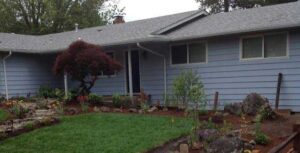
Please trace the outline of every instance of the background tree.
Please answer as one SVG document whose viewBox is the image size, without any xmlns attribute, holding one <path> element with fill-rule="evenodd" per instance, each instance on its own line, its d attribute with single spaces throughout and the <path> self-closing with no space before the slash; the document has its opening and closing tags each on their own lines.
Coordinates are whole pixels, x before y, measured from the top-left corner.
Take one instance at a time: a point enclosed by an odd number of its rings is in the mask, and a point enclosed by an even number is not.
<svg viewBox="0 0 300 153">
<path fill-rule="evenodd" d="M 73 30 L 75 22 L 79 24 L 80 28 L 92 27 L 106 24 L 110 22 L 113 17 L 117 13 L 123 13 L 124 9 L 118 9 L 118 2 L 115 0 L 0 0 L 0 23 L 0 32 L 9 32 L 25 34 L 45 34 Z"/>
<path fill-rule="evenodd" d="M 88 95 L 91 89 L 94 85 L 99 75 L 104 74 L 102 73 L 109 74 L 113 74 L 121 69 L 122 67 L 120 63 L 109 56 L 102 50 L 100 46 L 95 45 L 87 43 L 83 41 L 78 41 L 73 43 L 61 54 L 57 56 L 53 69 L 54 73 L 58 75 L 68 74 L 72 79 L 80 82 L 78 93 L 81 95 Z"/>
<path fill-rule="evenodd" d="M 203 9 L 207 10 L 208 12 L 213 13 L 226 12 L 237 9 L 243 9 L 257 7 L 261 6 L 272 5 L 276 4 L 292 2 L 298 0 L 197 0 L 195 1 L 200 3 L 200 8 Z"/>
</svg>

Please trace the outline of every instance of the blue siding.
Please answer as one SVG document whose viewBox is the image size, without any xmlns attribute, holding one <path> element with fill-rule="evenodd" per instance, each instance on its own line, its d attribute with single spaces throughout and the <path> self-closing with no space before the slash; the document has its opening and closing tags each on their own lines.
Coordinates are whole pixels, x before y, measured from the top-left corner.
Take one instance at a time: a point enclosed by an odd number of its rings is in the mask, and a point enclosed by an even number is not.
<svg viewBox="0 0 300 153">
<path fill-rule="evenodd" d="M 171 93 L 173 80 L 183 71 L 191 69 L 200 75 L 205 86 L 205 90 L 208 96 L 208 101 L 211 106 L 216 90 L 220 93 L 219 98 L 222 106 L 227 103 L 242 101 L 246 95 L 252 92 L 257 92 L 269 98 L 272 103 L 275 101 L 277 78 L 278 73 L 283 73 L 283 77 L 280 106 L 282 108 L 289 108 L 300 112 L 300 32 L 290 32 L 289 51 L 289 58 L 284 58 L 262 59 L 246 61 L 239 61 L 239 37 L 228 37 L 208 39 L 208 64 L 184 65 L 177 66 L 170 65 L 169 46 L 165 45 L 152 44 L 146 46 L 167 56 L 167 78 L 168 92 Z M 63 78 L 53 76 L 51 69 L 55 56 L 44 55 L 12 54 L 14 55 L 7 60 L 8 83 L 11 96 L 25 95 L 28 93 L 35 93 L 41 85 L 50 85 L 56 87 L 63 87 Z M 163 59 L 155 55 L 141 51 L 140 54 L 140 69 L 141 87 L 146 93 L 151 94 L 154 102 L 158 100 L 162 101 L 164 91 L 163 64 Z M 100 78 L 92 90 L 95 93 L 103 95 L 110 95 L 114 93 L 126 94 L 126 69 L 124 53 L 127 48 L 115 50 L 117 60 L 121 62 L 124 66 L 123 70 L 113 77 L 107 78 Z M 4 93 L 4 86 L 3 67 L 1 61 L 0 66 L 0 93 Z M 77 84 L 73 81 L 69 81 L 70 88 Z"/>
<path fill-rule="evenodd" d="M 32 95 L 36 94 L 37 91 L 41 85 L 47 85 L 53 87 L 62 87 L 62 81 L 63 81 L 61 77 L 55 77 L 52 72 L 52 68 L 55 57 L 54 55 L 37 55 L 21 54 L 13 53 L 11 57 L 7 59 L 6 66 L 7 71 L 8 89 L 9 95 L 10 97 L 15 96 L 25 96 L 30 93 Z M 1 93 L 5 93 L 4 80 L 3 74 L 3 70 L 1 67 Z"/>
<path fill-rule="evenodd" d="M 181 72 L 184 70 L 190 69 L 196 72 L 200 75 L 205 86 L 205 90 L 208 96 L 208 99 L 210 106 L 213 102 L 213 98 L 216 91 L 220 93 L 219 98 L 222 105 L 233 102 L 238 102 L 245 98 L 246 95 L 252 92 L 257 92 L 269 98 L 272 103 L 274 102 L 275 98 L 278 73 L 283 73 L 283 80 L 280 100 L 280 107 L 293 109 L 295 111 L 300 111 L 300 33 L 290 33 L 289 55 L 290 54 L 289 58 L 257 59 L 259 60 L 241 61 L 239 59 L 239 37 L 231 38 L 216 39 L 208 41 L 208 64 L 173 66 L 168 66 L 168 87 L 171 89 L 173 79 Z"/>
<path fill-rule="evenodd" d="M 125 79 L 126 81 L 125 75 L 126 67 L 124 66 L 123 69 L 114 76 L 108 77 L 101 77 L 97 80 L 95 85 L 92 89 L 92 92 L 97 94 L 104 95 L 111 95 L 115 93 L 121 94 L 125 94 L 126 90 L 125 85 Z M 115 56 L 117 61 L 119 61 L 122 65 L 125 65 L 124 55 L 124 51 L 122 50 L 114 50 Z"/>
</svg>

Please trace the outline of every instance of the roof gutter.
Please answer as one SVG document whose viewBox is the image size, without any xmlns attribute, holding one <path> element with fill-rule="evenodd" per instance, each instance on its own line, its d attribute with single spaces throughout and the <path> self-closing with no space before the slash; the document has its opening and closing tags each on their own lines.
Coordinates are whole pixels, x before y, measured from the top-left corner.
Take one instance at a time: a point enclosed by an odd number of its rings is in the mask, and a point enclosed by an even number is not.
<svg viewBox="0 0 300 153">
<path fill-rule="evenodd" d="M 9 51 L 9 54 L 2 59 L 3 61 L 3 66 L 4 76 L 5 90 L 5 97 L 7 101 L 9 97 L 8 90 L 8 86 L 7 75 L 6 64 L 6 60 L 12 55 L 12 51 Z"/>
<path fill-rule="evenodd" d="M 166 56 L 162 54 L 156 52 L 150 49 L 143 46 L 138 42 L 136 43 L 137 47 L 143 50 L 151 53 L 158 56 L 162 57 L 164 61 L 164 102 L 165 102 L 166 102 L 167 96 L 167 78 L 166 80 L 167 76 L 167 71 L 166 73 L 167 69 L 166 71 L 167 66 L 166 61 Z M 166 103 L 163 103 L 165 104 L 166 104 Z"/>
</svg>

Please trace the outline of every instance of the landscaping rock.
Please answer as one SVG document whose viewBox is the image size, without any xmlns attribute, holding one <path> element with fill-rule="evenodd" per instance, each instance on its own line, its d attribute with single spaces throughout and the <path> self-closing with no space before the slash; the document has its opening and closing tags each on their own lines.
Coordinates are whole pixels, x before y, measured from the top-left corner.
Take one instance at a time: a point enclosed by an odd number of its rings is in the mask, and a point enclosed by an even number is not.
<svg viewBox="0 0 300 153">
<path fill-rule="evenodd" d="M 186 144 L 180 144 L 179 149 L 180 147 L 180 153 L 189 153 L 189 146 Z"/>
<path fill-rule="evenodd" d="M 93 111 L 96 112 L 100 112 L 100 110 L 96 105 L 94 108 L 93 106 Z"/>
<path fill-rule="evenodd" d="M 217 139 L 220 135 L 219 131 L 216 129 L 203 129 L 205 130 L 200 130 L 198 133 L 199 142 L 200 141 L 211 141 Z"/>
<path fill-rule="evenodd" d="M 206 150 L 207 153 L 241 153 L 243 150 L 243 146 L 244 146 L 243 142 L 240 138 L 236 137 L 222 136 L 224 137 L 221 137 L 209 144 Z"/>
<path fill-rule="evenodd" d="M 252 153 L 260 153 L 260 150 L 253 150 Z"/>
<path fill-rule="evenodd" d="M 113 112 L 122 112 L 122 109 L 116 108 L 115 109 L 114 107 Z"/>
<path fill-rule="evenodd" d="M 20 106 L 25 109 L 29 110 L 33 110 L 37 109 L 37 104 L 35 103 L 19 103 Z"/>
<path fill-rule="evenodd" d="M 100 107 L 101 112 L 110 112 L 110 108 L 105 106 L 101 106 L 103 107 Z"/>
<path fill-rule="evenodd" d="M 71 108 L 68 108 L 65 110 L 67 114 L 74 115 L 79 114 L 79 112 L 77 108 L 69 107 Z"/>
<path fill-rule="evenodd" d="M 254 93 L 252 93 L 248 95 L 247 96 L 243 101 L 243 112 L 248 115 L 253 115 L 253 116 L 257 114 L 257 113 L 263 105 L 268 104 L 269 102 L 267 98 L 260 95 L 261 94 Z"/>
<path fill-rule="evenodd" d="M 229 113 L 235 115 L 241 115 L 243 112 L 243 104 L 241 103 L 231 103 L 233 104 L 229 104 L 225 105 L 224 110 L 224 112 Z"/>
<path fill-rule="evenodd" d="M 148 111 L 150 113 L 155 111 L 159 109 L 155 106 L 151 107 Z"/>
<path fill-rule="evenodd" d="M 213 123 L 219 124 L 223 123 L 224 118 L 222 114 L 223 113 L 216 113 L 213 117 L 212 115 L 212 119 L 211 117 Z"/>
<path fill-rule="evenodd" d="M 244 150 L 253 150 L 255 147 L 255 145 L 249 142 L 244 142 Z"/>
<path fill-rule="evenodd" d="M 138 111 L 138 110 L 134 108 L 131 108 L 130 107 L 129 112 L 133 113 L 137 113 Z"/>
<path fill-rule="evenodd" d="M 168 110 L 167 106 L 166 108 L 165 106 L 163 109 L 164 112 L 167 112 Z"/>
<path fill-rule="evenodd" d="M 142 114 L 146 112 L 142 109 L 141 109 L 137 111 L 139 112 L 137 113 Z"/>
<path fill-rule="evenodd" d="M 199 142 L 193 142 L 192 145 L 192 149 L 196 150 L 200 150 L 202 148 L 202 144 Z"/>
</svg>

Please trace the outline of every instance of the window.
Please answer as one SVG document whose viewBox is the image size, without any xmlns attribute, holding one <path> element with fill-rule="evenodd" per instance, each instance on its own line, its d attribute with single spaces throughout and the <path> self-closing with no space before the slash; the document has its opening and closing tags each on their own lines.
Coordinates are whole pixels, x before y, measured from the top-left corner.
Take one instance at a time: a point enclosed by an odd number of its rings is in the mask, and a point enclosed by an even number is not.
<svg viewBox="0 0 300 153">
<path fill-rule="evenodd" d="M 264 41 L 264 46 L 265 52 L 264 50 L 265 57 L 274 57 L 287 56 L 287 35 L 285 34 L 279 34 L 275 35 L 269 35 L 265 36 Z"/>
<path fill-rule="evenodd" d="M 195 44 L 190 44 L 189 47 L 189 63 L 201 63 L 206 62 L 206 45 L 203 43 L 199 43 Z"/>
<path fill-rule="evenodd" d="M 249 38 L 243 39 L 243 56 L 241 57 L 246 58 L 257 58 L 262 57 L 262 42 L 263 38 L 261 37 L 252 37 L 254 38 Z"/>
<path fill-rule="evenodd" d="M 175 45 L 177 46 L 172 46 L 171 51 L 172 49 L 172 64 L 183 64 L 187 63 L 187 45 Z"/>
<path fill-rule="evenodd" d="M 281 33 L 279 34 L 275 34 L 263 35 L 259 36 L 242 38 L 242 50 L 241 54 L 242 59 L 261 58 L 281 57 L 287 56 L 287 34 L 285 33 Z"/>
<path fill-rule="evenodd" d="M 114 72 L 104 71 L 103 71 L 101 76 L 100 74 L 100 77 L 105 76 L 109 76 L 117 74 Z M 115 58 L 115 56 L 114 52 L 107 52 L 106 54 L 112 58 Z"/>
<path fill-rule="evenodd" d="M 201 63 L 205 63 L 206 61 L 207 54 L 206 43 L 190 43 L 192 44 L 176 45 L 172 46 L 171 48 L 171 52 L 172 64 L 184 64 Z"/>
</svg>

